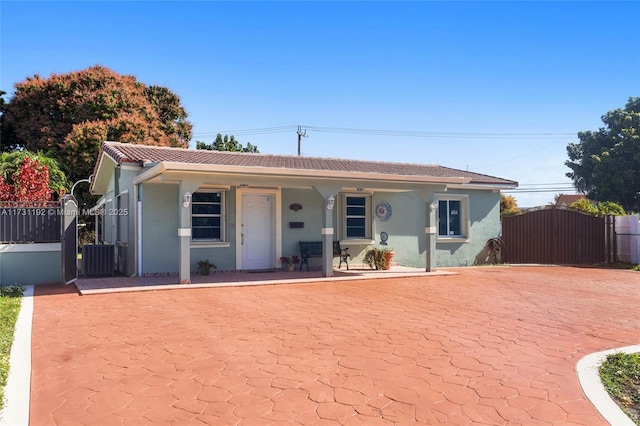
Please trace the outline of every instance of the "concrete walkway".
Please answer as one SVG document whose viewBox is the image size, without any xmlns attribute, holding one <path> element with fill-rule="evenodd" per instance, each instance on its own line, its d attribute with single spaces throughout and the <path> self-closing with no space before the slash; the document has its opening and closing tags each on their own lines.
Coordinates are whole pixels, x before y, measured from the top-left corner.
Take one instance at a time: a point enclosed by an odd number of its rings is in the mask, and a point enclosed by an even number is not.
<svg viewBox="0 0 640 426">
<path fill-rule="evenodd" d="M 460 275 L 319 282 L 270 286 L 199 288 L 80 296 L 74 288 L 37 287 L 34 299 L 31 400 L 30 420 L 32 425 L 173 423 L 182 425 L 223 424 L 405 424 L 409 423 L 484 424 L 607 424 L 583 393 L 575 371 L 577 361 L 588 353 L 635 344 L 640 340 L 640 276 L 637 272 L 563 267 L 459 268 Z"/>
</svg>

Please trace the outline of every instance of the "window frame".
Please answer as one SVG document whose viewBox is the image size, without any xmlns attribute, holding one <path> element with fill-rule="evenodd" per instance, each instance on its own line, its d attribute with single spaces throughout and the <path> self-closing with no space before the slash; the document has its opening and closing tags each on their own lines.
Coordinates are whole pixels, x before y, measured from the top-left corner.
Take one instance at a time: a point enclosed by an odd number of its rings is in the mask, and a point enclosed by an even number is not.
<svg viewBox="0 0 640 426">
<path fill-rule="evenodd" d="M 373 198 L 373 193 L 365 193 L 360 192 L 356 193 L 340 193 L 340 207 L 339 211 L 340 219 L 340 240 L 348 242 L 361 242 L 369 244 L 373 241 L 373 216 L 372 212 Z M 347 214 L 347 200 L 352 197 L 364 199 L 365 203 L 364 207 L 365 233 L 365 237 L 347 237 L 348 225 L 348 220 L 351 216 Z M 358 217 L 362 217 L 360 214 Z"/>
<path fill-rule="evenodd" d="M 228 233 L 226 228 L 227 218 L 226 210 L 227 208 L 227 191 L 222 189 L 210 188 L 203 189 L 199 189 L 192 194 L 191 211 L 191 241 L 195 244 L 205 244 L 228 243 Z M 195 238 L 193 230 L 194 229 L 193 220 L 195 218 L 206 218 L 209 217 L 220 217 L 220 238 Z M 193 209 L 195 205 L 214 205 L 216 204 L 220 204 L 220 213 L 194 214 Z M 195 201 L 196 194 L 206 194 L 220 194 L 220 203 L 210 202 Z"/>
<path fill-rule="evenodd" d="M 465 194 L 436 194 L 438 205 L 436 212 L 436 237 L 438 242 L 452 242 L 457 243 L 469 241 L 470 223 L 469 219 L 470 215 L 469 196 Z M 460 202 L 459 217 L 460 234 L 450 235 L 451 229 L 449 219 L 447 225 L 447 235 L 440 234 L 441 203 L 446 202 L 447 209 L 446 214 L 447 218 L 451 218 L 450 209 L 450 201 Z"/>
</svg>

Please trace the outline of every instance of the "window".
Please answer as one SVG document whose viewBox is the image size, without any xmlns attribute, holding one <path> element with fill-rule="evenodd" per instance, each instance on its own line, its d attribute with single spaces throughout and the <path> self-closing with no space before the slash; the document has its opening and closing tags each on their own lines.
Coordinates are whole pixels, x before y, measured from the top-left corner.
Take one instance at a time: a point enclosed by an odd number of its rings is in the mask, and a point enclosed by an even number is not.
<svg viewBox="0 0 640 426">
<path fill-rule="evenodd" d="M 197 192 L 192 195 L 192 240 L 211 241 L 224 241 L 224 205 L 224 192 Z"/>
<path fill-rule="evenodd" d="M 456 198 L 444 199 L 440 199 L 438 203 L 438 238 L 467 238 L 468 198 L 463 196 Z"/>
<path fill-rule="evenodd" d="M 370 196 L 343 195 L 342 199 L 344 216 L 343 223 L 343 238 L 348 239 L 371 239 Z"/>
</svg>

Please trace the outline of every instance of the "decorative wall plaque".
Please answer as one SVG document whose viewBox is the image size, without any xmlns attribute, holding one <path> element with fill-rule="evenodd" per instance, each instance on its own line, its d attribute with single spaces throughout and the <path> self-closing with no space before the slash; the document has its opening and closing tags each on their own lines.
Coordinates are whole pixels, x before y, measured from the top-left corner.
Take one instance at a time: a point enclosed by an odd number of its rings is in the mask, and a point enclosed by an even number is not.
<svg viewBox="0 0 640 426">
<path fill-rule="evenodd" d="M 376 215 L 381 222 L 385 222 L 389 220 L 392 214 L 392 210 L 390 205 L 387 201 L 383 201 L 377 206 L 376 207 Z"/>
<path fill-rule="evenodd" d="M 302 209 L 304 207 L 300 204 L 298 203 L 294 203 L 289 206 L 290 209 L 296 212 Z"/>
</svg>

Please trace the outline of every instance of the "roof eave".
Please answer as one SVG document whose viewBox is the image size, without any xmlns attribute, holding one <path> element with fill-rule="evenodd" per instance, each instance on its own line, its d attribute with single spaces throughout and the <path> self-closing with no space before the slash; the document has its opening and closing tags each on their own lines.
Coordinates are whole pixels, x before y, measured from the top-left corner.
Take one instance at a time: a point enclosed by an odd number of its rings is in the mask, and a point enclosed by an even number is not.
<svg viewBox="0 0 640 426">
<path fill-rule="evenodd" d="M 92 177 L 89 190 L 92 195 L 104 195 L 107 188 L 110 177 L 111 175 L 107 173 L 119 164 L 113 157 L 103 150 L 102 150 L 99 156 L 97 164 Z M 105 159 L 112 163 L 108 167 L 105 163 Z"/>
<path fill-rule="evenodd" d="M 238 166 L 173 162 L 163 161 L 158 164 L 136 178 L 133 183 L 141 183 L 167 171 L 182 172 L 194 172 L 216 174 L 234 174 L 241 175 L 314 178 L 323 178 L 353 180 L 383 181 L 412 183 L 464 184 L 471 182 L 471 178 L 457 177 L 447 177 L 404 175 L 396 175 L 360 172 L 352 172 L 325 170 L 308 170 L 281 168 Z"/>
</svg>

